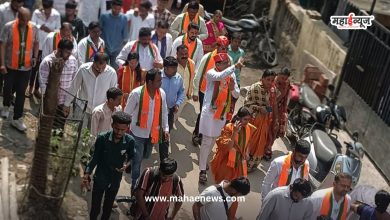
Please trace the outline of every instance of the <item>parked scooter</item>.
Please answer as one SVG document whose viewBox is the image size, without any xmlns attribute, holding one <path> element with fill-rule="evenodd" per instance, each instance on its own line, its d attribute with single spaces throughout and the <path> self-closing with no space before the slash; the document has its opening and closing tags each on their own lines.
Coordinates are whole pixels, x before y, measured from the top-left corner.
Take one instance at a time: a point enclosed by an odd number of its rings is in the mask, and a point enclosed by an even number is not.
<svg viewBox="0 0 390 220">
<path fill-rule="evenodd" d="M 253 47 L 256 51 L 256 55 L 260 57 L 261 61 L 266 65 L 270 67 L 276 66 L 278 63 L 278 57 L 276 47 L 274 40 L 270 38 L 269 34 L 270 26 L 271 22 L 266 13 L 266 10 L 263 10 L 262 16 L 259 18 L 252 14 L 247 14 L 242 16 L 238 21 L 232 20 L 222 17 L 222 20 L 227 30 L 229 35 L 231 35 L 236 32 L 240 32 L 244 34 L 243 35 L 241 43 L 241 47 L 245 48 L 249 48 Z M 213 14 L 205 11 L 205 18 L 207 21 L 212 18 Z"/>
<path fill-rule="evenodd" d="M 302 84 L 298 89 L 298 85 L 293 85 L 291 91 L 291 97 L 289 105 L 289 116 L 287 130 L 287 137 L 292 138 L 295 136 L 301 137 L 303 133 L 306 133 L 309 127 L 316 122 L 323 125 L 328 134 L 332 134 L 333 129 L 339 130 L 344 128 L 346 120 L 346 112 L 344 107 L 337 105 L 333 92 L 335 87 L 332 85 L 328 86 L 328 89 L 332 92 L 330 97 L 325 96 L 326 104 L 322 104 L 319 98 L 311 88 L 306 84 Z M 296 91 L 299 90 L 299 98 L 297 98 Z"/>
<path fill-rule="evenodd" d="M 344 142 L 346 144 L 347 148 L 346 154 L 340 154 L 332 140 L 326 132 L 324 132 L 322 125 L 318 123 L 313 124 L 308 132 L 301 137 L 311 144 L 311 150 L 308 159 L 310 166 L 310 182 L 315 189 L 321 189 L 331 187 L 335 176 L 338 173 L 349 173 L 352 177 L 352 187 L 356 186 L 359 180 L 362 166 L 362 159 L 364 155 L 364 147 L 358 140 L 358 133 L 356 132 L 352 135 L 353 139 L 350 143 Z"/>
</svg>

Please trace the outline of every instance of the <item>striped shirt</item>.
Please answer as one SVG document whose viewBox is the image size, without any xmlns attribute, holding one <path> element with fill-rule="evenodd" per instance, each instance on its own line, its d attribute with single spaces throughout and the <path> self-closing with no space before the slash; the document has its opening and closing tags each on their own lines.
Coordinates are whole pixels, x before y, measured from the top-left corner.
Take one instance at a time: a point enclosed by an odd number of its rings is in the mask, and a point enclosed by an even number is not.
<svg viewBox="0 0 390 220">
<path fill-rule="evenodd" d="M 184 195 L 184 191 L 183 184 L 180 177 L 178 182 L 177 189 L 173 191 L 175 191 L 174 195 L 172 195 L 173 189 L 172 191 L 173 185 L 173 177 L 169 181 L 163 182 L 159 180 L 157 188 L 153 194 L 151 191 L 153 187 L 153 184 L 149 184 L 151 187 L 147 188 L 148 185 L 149 175 L 153 175 L 153 168 L 147 168 L 143 173 L 140 178 L 137 184 L 137 188 L 145 191 L 145 196 L 155 196 L 166 197 L 168 201 L 170 196 L 175 196 L 180 197 Z M 169 201 L 163 202 L 151 202 L 146 204 L 149 213 L 150 219 L 166 219 L 169 208 L 170 203 Z"/>
<path fill-rule="evenodd" d="M 66 91 L 71 85 L 72 81 L 74 78 L 76 74 L 78 68 L 78 64 L 76 59 L 75 57 L 71 55 L 65 62 L 63 70 L 61 75 L 58 94 L 58 105 L 64 104 L 66 95 Z M 39 74 L 40 86 L 43 93 L 44 93 L 47 87 L 51 64 L 56 57 L 55 56 L 55 51 L 44 58 L 41 63 L 39 67 Z"/>
</svg>

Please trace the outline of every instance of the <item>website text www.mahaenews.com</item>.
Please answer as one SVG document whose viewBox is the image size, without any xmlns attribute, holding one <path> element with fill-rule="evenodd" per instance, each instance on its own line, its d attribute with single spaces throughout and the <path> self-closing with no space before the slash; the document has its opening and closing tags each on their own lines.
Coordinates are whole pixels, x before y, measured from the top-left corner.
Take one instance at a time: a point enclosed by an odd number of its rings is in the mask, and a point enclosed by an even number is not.
<svg viewBox="0 0 390 220">
<path fill-rule="evenodd" d="M 213 202 L 223 202 L 223 200 L 222 196 L 190 196 L 185 195 L 181 196 L 172 196 L 168 197 L 164 196 L 146 196 L 145 199 L 146 202 L 196 202 L 206 203 Z M 226 197 L 226 202 L 245 202 L 245 197 Z"/>
</svg>

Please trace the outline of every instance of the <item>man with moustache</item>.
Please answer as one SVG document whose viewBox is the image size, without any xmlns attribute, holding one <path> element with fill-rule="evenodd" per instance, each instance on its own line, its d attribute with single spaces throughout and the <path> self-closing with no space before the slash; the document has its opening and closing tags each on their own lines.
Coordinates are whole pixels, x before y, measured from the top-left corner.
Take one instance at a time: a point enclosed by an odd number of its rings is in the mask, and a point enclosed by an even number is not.
<svg viewBox="0 0 390 220">
<path fill-rule="evenodd" d="M 58 43 L 59 43 L 61 39 L 65 39 L 69 40 L 73 43 L 73 47 L 72 54 L 76 59 L 77 55 L 77 42 L 75 38 L 73 37 L 72 32 L 72 26 L 71 24 L 67 22 L 63 22 L 59 31 L 49 33 L 43 43 L 42 50 L 42 58 L 44 58 L 50 54 L 55 50 L 57 49 Z"/>
<path fill-rule="evenodd" d="M 112 87 L 117 87 L 117 76 L 116 72 L 113 68 L 108 65 L 109 60 L 109 56 L 104 53 L 98 52 L 94 57 L 94 61 L 86 63 L 80 66 L 69 88 L 65 99 L 64 108 L 64 114 L 68 115 L 70 110 L 70 106 L 75 97 L 78 98 L 76 102 L 75 110 L 74 115 L 81 115 L 83 111 L 84 105 L 85 102 L 80 100 L 87 100 L 86 117 L 85 117 L 88 128 L 92 127 L 91 126 L 91 114 L 94 108 L 99 105 L 106 101 L 106 91 Z"/>
<path fill-rule="evenodd" d="M 78 63 L 76 59 L 72 54 L 72 50 L 76 47 L 73 42 L 68 39 L 61 39 L 59 42 L 55 51 L 45 57 L 42 61 L 39 68 L 39 73 L 40 87 L 43 94 L 45 93 L 47 86 L 50 73 L 50 68 L 55 60 L 60 59 L 64 59 L 64 66 L 61 74 L 58 93 L 58 105 L 55 116 L 54 123 L 54 128 L 60 129 L 64 129 L 65 120 L 66 116 L 63 111 L 66 94 L 66 90 L 70 87 L 71 83 L 75 76 L 77 72 L 78 68 Z"/>
<path fill-rule="evenodd" d="M 313 214 L 311 219 L 315 219 L 318 217 L 327 217 L 333 220 L 346 220 L 351 205 L 351 197 L 346 193 L 350 192 L 352 183 L 352 178 L 349 174 L 343 173 L 339 173 L 334 177 L 333 187 L 316 191 L 309 199 L 313 206 Z"/>
<path fill-rule="evenodd" d="M 310 169 L 309 162 L 307 158 L 310 152 L 310 143 L 304 140 L 299 140 L 296 145 L 293 151 L 288 154 L 274 159 L 271 163 L 263 182 L 261 192 L 263 200 L 270 191 L 278 187 L 287 186 L 294 182 L 295 179 L 300 178 L 308 180 L 309 171 Z"/>
<path fill-rule="evenodd" d="M 182 36 L 180 36 L 174 40 L 172 47 L 171 56 L 176 56 L 177 51 L 176 48 L 181 45 L 183 44 L 187 46 L 189 58 L 190 58 L 195 62 L 196 68 L 200 65 L 200 62 L 204 54 L 202 42 L 198 37 L 199 31 L 199 27 L 198 25 L 194 23 L 190 23 L 188 26 L 188 31 Z"/>
<path fill-rule="evenodd" d="M 151 29 L 144 27 L 142 27 L 139 32 L 137 40 L 131 41 L 124 46 L 119 54 L 116 59 L 117 66 L 122 66 L 125 62 L 127 58 L 129 53 L 139 53 L 139 61 L 141 68 L 146 70 L 146 71 L 150 70 L 154 68 L 163 68 L 163 60 L 160 54 L 157 46 L 152 42 L 151 37 Z"/>
<path fill-rule="evenodd" d="M 301 178 L 297 178 L 290 186 L 285 186 L 279 187 L 271 191 L 265 198 L 262 204 L 262 207 L 259 214 L 255 220 L 287 220 L 285 219 L 294 220 L 313 220 L 316 218 L 311 218 L 313 211 L 313 207 L 310 201 L 306 199 L 311 193 L 311 187 L 309 182 Z"/>
</svg>

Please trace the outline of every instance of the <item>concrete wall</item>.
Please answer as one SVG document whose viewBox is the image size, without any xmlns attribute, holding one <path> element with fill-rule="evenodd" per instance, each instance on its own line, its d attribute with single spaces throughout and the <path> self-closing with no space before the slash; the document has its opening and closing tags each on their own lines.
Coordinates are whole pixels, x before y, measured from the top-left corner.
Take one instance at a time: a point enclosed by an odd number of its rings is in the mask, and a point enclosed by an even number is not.
<svg viewBox="0 0 390 220">
<path fill-rule="evenodd" d="M 390 127 L 385 124 L 382 120 L 356 93 L 348 84 L 344 83 L 343 82 L 338 99 L 338 103 L 346 108 L 347 116 L 347 121 L 346 126 L 349 131 L 358 131 L 360 140 L 363 144 L 367 153 L 382 171 L 386 177 L 390 177 L 390 161 L 388 157 L 390 154 L 390 149 L 389 145 L 390 141 Z"/>
<path fill-rule="evenodd" d="M 336 75 L 340 75 L 346 55 L 346 48 L 342 46 L 342 41 L 338 36 L 334 34 L 332 30 L 320 20 L 316 20 L 309 17 L 306 10 L 288 0 L 271 0 L 271 11 L 272 19 L 277 23 L 274 37 L 280 47 L 280 51 L 282 55 L 287 57 L 290 62 L 292 68 L 297 69 L 300 74 L 302 74 L 303 67 L 311 61 L 307 59 L 310 56 L 315 58 L 320 63 L 330 71 Z M 299 24 L 300 29 L 295 32 L 288 30 L 288 26 L 283 25 L 286 21 L 279 18 L 287 13 L 289 13 Z M 278 5 L 278 1 L 286 6 Z M 302 78 L 301 75 L 296 78 Z M 297 41 L 293 41 L 296 37 Z"/>
</svg>

